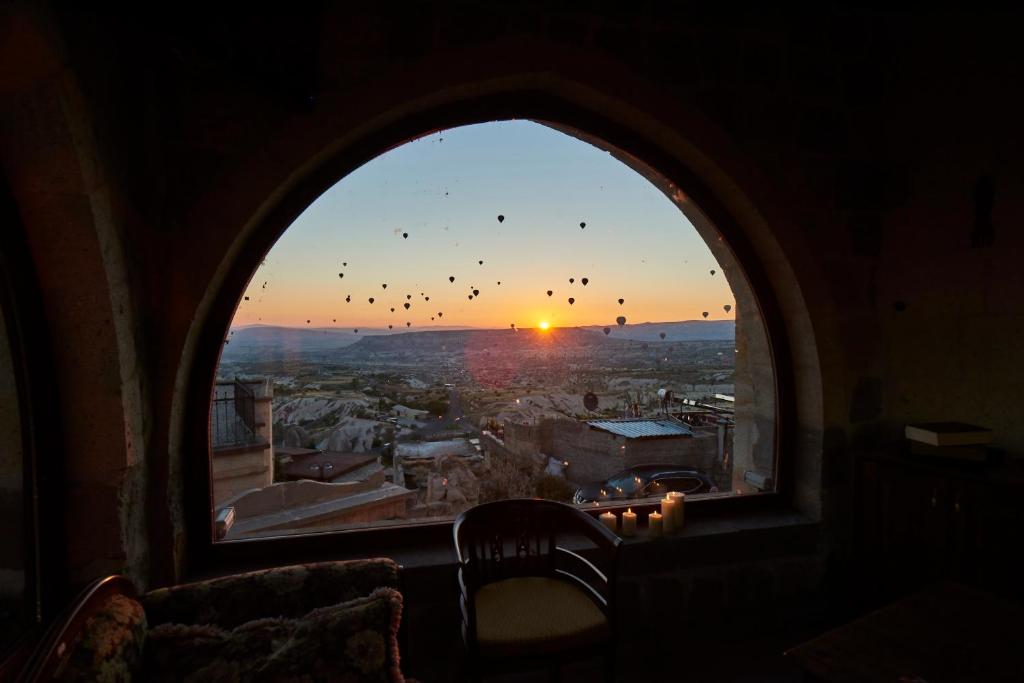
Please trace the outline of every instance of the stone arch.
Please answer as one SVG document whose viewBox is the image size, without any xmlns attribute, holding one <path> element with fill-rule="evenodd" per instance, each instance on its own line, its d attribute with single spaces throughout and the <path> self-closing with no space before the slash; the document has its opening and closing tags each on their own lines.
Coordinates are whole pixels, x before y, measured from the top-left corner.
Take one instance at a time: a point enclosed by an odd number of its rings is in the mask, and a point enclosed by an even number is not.
<svg viewBox="0 0 1024 683">
<path fill-rule="evenodd" d="M 94 135 L 92 115 L 75 74 L 65 66 L 64 47 L 47 18 L 42 13 L 14 15 L 0 42 L 18 54 L 27 78 L 0 79 L 0 97 L 11 107 L 0 128 L 0 162 L 24 229 L 40 294 L 48 339 L 32 340 L 46 346 L 56 384 L 35 389 L 51 392 L 59 407 L 60 424 L 52 426 L 63 434 L 63 452 L 45 454 L 48 468 L 59 468 L 63 499 L 66 573 L 71 582 L 79 583 L 97 576 L 121 571 L 145 586 L 149 560 L 147 525 L 148 418 L 137 309 L 116 204 L 117 189 L 105 175 L 106 165 Z"/>
<path fill-rule="evenodd" d="M 815 517 L 820 513 L 820 458 L 825 411 L 823 370 L 839 368 L 836 349 L 819 349 L 818 336 L 830 337 L 828 316 L 812 316 L 812 310 L 830 311 L 813 256 L 804 252 L 794 225 L 787 215 L 785 198 L 769 190 L 771 183 L 757 176 L 725 136 L 701 115 L 645 85 L 617 65 L 531 41 L 525 61 L 494 75 L 495 56 L 475 59 L 445 54 L 442 65 L 426 59 L 415 68 L 381 80 L 359 104 L 327 96 L 300 122 L 281 127 L 281 136 L 237 164 L 220 189 L 196 201 L 193 216 L 214 215 L 228 236 L 193 316 L 176 374 L 170 428 L 172 468 L 175 459 L 197 471 L 175 473 L 185 482 L 199 482 L 205 466 L 206 420 L 217 355 L 238 298 L 259 261 L 291 221 L 332 183 L 381 153 L 427 132 L 463 124 L 506 118 L 529 118 L 568 126 L 601 140 L 642 161 L 685 192 L 678 202 L 700 205 L 738 254 L 754 287 L 771 311 L 773 353 L 791 373 L 778 378 L 782 411 L 778 417 L 788 471 L 782 478 L 800 509 Z M 196 504 L 198 491 L 187 495 L 194 509 L 184 510 L 193 531 L 208 527 L 207 511 Z M 194 539 L 193 549 L 200 549 L 207 539 Z M 479 73 L 481 63 L 492 66 L 489 73 Z"/>
</svg>

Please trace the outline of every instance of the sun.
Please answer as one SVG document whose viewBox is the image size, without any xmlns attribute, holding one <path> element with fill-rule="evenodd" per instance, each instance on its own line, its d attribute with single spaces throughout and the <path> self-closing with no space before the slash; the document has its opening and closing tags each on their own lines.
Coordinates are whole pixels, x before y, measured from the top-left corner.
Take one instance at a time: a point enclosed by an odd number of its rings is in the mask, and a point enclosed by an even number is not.
<svg viewBox="0 0 1024 683">
<path fill-rule="evenodd" d="M 543 320 L 539 322 L 539 328 L 544 331 L 548 330 L 550 326 L 549 322 L 545 320 Z"/>
</svg>

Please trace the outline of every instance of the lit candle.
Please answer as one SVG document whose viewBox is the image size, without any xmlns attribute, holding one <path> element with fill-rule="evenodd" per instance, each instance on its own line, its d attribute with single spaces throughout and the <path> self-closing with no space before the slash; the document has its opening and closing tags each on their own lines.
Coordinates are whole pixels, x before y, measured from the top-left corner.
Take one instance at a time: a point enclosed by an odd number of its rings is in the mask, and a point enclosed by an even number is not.
<svg viewBox="0 0 1024 683">
<path fill-rule="evenodd" d="M 631 511 L 629 507 L 626 512 L 623 513 L 622 518 L 622 535 L 627 537 L 636 535 L 637 521 L 637 515 Z"/>
<path fill-rule="evenodd" d="M 659 512 L 655 511 L 648 516 L 648 523 L 649 535 L 652 537 L 661 537 L 663 534 L 663 517 Z"/>
<path fill-rule="evenodd" d="M 677 492 L 669 492 L 668 496 L 672 498 L 675 502 L 673 525 L 678 531 L 683 528 L 685 520 L 685 501 L 686 497 L 685 493 Z"/>
<path fill-rule="evenodd" d="M 673 524 L 675 517 L 674 512 L 675 500 L 667 495 L 660 503 L 661 515 L 663 518 L 663 530 L 665 534 L 672 533 L 673 529 Z"/>
<path fill-rule="evenodd" d="M 613 513 L 609 512 L 605 512 L 599 516 L 600 520 L 607 528 L 613 532 L 615 532 L 617 526 L 616 521 L 616 517 Z"/>
</svg>

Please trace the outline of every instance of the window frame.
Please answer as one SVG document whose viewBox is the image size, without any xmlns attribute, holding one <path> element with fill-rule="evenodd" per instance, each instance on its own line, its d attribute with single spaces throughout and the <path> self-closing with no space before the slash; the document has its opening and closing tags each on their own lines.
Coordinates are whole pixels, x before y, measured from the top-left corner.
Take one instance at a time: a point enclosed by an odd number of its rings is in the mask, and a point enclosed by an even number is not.
<svg viewBox="0 0 1024 683">
<path fill-rule="evenodd" d="M 216 372 L 223 343 L 239 299 L 257 265 L 296 218 L 327 189 L 379 155 L 406 142 L 440 130 L 501 120 L 528 119 L 572 130 L 579 138 L 602 149 L 615 148 L 686 192 L 718 231 L 750 287 L 763 321 L 775 382 L 774 423 L 775 491 L 687 501 L 689 517 L 755 513 L 793 509 L 795 492 L 792 474 L 796 441 L 794 375 L 784 321 L 769 279 L 754 250 L 726 204 L 699 174 L 639 130 L 542 90 L 528 89 L 494 94 L 440 105 L 401 118 L 358 136 L 345 147 L 326 151 L 315 167 L 294 183 L 251 229 L 213 299 L 211 311 L 201 327 L 186 399 L 185 450 L 194 455 L 184 461 L 184 509 L 190 564 L 197 570 L 219 566 L 239 566 L 277 556 L 288 562 L 327 558 L 355 550 L 368 556 L 395 548 L 429 545 L 432 538 L 450 539 L 452 521 L 434 522 L 216 542 L 212 514 L 211 456 L 208 426 Z M 654 505 L 624 503 L 600 507 L 600 511 L 633 508 L 641 513 Z"/>
</svg>

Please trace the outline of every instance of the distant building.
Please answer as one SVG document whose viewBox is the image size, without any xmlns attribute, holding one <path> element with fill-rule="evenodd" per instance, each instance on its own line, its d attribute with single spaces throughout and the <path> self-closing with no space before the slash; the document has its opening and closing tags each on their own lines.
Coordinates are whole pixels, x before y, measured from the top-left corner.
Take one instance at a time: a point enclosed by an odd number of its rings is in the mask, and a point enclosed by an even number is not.
<svg viewBox="0 0 1024 683">
<path fill-rule="evenodd" d="M 505 424 L 504 447 L 514 453 L 525 456 L 540 452 L 568 463 L 565 472 L 570 481 L 582 483 L 602 480 L 627 467 L 642 464 L 665 463 L 698 468 L 712 474 L 720 461 L 720 441 L 718 427 L 695 427 L 673 418 L 627 418 L 607 420 L 579 421 L 564 419 L 547 419 L 532 425 L 509 423 Z"/>
<path fill-rule="evenodd" d="M 217 382 L 211 409 L 212 474 L 217 538 L 237 539 L 301 531 L 327 530 L 405 517 L 416 495 L 401 486 L 388 483 L 376 453 L 347 453 L 280 446 L 275 449 L 272 442 L 272 388 L 268 381 L 245 381 Z"/>
<path fill-rule="evenodd" d="M 215 507 L 245 491 L 271 485 L 274 478 L 274 454 L 272 434 L 272 385 L 266 380 L 245 381 L 237 380 L 217 382 L 211 407 L 210 432 L 212 455 L 211 469 Z"/>
</svg>

